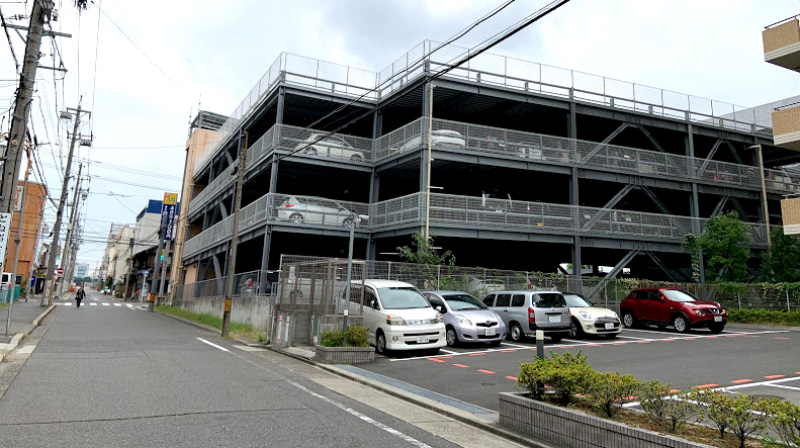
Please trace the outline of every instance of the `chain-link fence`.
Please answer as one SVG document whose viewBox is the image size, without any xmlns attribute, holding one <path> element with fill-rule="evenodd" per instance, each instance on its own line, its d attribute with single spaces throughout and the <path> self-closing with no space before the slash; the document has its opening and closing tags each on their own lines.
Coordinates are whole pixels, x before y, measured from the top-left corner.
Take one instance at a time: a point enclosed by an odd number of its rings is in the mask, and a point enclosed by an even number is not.
<svg viewBox="0 0 800 448">
<path fill-rule="evenodd" d="M 277 292 L 278 279 L 279 275 L 279 271 L 266 271 L 256 270 L 235 275 L 233 296 L 256 295 L 275 296 Z M 215 297 L 224 297 L 227 279 L 227 276 L 176 286 L 174 297 L 174 302 L 180 303 L 181 300 L 186 300 Z"/>
</svg>

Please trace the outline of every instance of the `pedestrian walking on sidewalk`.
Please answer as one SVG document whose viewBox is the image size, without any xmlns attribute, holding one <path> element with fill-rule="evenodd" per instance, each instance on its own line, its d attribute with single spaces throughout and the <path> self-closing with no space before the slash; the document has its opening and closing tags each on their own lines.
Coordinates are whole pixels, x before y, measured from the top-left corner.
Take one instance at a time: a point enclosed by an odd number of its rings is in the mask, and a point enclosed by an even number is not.
<svg viewBox="0 0 800 448">
<path fill-rule="evenodd" d="M 77 303 L 77 308 L 79 308 L 81 304 L 81 301 L 85 298 L 86 294 L 82 285 L 78 291 L 77 291 L 75 299 L 76 299 Z"/>
</svg>

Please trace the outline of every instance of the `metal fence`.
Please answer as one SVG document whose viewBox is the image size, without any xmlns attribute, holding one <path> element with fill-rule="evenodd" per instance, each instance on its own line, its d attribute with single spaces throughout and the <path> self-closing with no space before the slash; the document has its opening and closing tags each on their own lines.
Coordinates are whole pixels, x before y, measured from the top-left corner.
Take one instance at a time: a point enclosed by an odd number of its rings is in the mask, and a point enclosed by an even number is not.
<svg viewBox="0 0 800 448">
<path fill-rule="evenodd" d="M 524 91 L 573 98 L 606 106 L 745 132 L 771 136 L 771 110 L 742 107 L 727 103 L 576 71 L 485 52 L 444 76 L 474 82 L 501 86 Z M 361 101 L 374 102 L 392 95 L 423 74 L 438 72 L 469 53 L 469 49 L 452 45 L 443 46 L 439 43 L 426 40 L 411 49 L 384 70 L 374 72 L 282 52 L 198 156 L 195 162 L 195 172 L 199 172 L 238 126 L 242 119 L 246 118 L 280 82 L 302 86 L 352 97 L 361 97 Z"/>
<path fill-rule="evenodd" d="M 679 243 L 685 234 L 700 232 L 708 219 L 625 210 L 513 200 L 450 195 L 433 193 L 431 197 L 429 222 L 433 225 L 496 228 L 515 232 L 578 235 L 591 235 L 666 241 Z M 394 226 L 423 225 L 425 217 L 425 193 L 417 193 L 372 204 L 332 200 L 318 197 L 268 193 L 240 210 L 239 231 L 243 233 L 259 225 L 278 223 L 285 225 L 316 226 L 331 228 L 348 228 L 352 214 L 360 215 L 361 221 L 357 226 L 357 232 L 385 230 Z M 187 241 L 184 246 L 183 256 L 187 258 L 231 239 L 233 217 L 229 216 Z M 766 230 L 764 224 L 749 224 L 751 231 L 751 244 L 760 247 L 766 244 Z"/>
<path fill-rule="evenodd" d="M 234 275 L 234 291 L 233 296 L 254 295 L 263 295 L 272 296 L 276 295 L 279 275 L 279 271 L 265 271 L 257 270 Z M 180 301 L 203 298 L 220 297 L 224 297 L 227 279 L 227 275 L 218 278 L 192 283 L 177 286 L 173 297 L 173 301 Z"/>
<path fill-rule="evenodd" d="M 521 161 L 595 168 L 646 176 L 702 182 L 727 187 L 731 186 L 753 188 L 761 188 L 759 167 L 703 159 L 615 145 L 438 119 L 434 119 L 432 145 L 439 150 L 454 149 L 474 153 L 500 155 Z M 275 125 L 248 148 L 248 171 L 255 169 L 263 159 L 273 152 L 360 165 L 377 162 L 398 154 L 418 150 L 427 146 L 427 118 L 423 117 L 376 139 L 337 134 L 321 139 L 325 132 L 285 125 Z M 190 213 L 197 213 L 202 206 L 225 189 L 233 186 L 235 166 L 231 165 L 221 172 L 190 203 Z M 800 191 L 800 175 L 781 170 L 765 169 L 766 188 L 771 192 L 786 194 Z M 296 151 L 313 142 L 317 142 L 302 151 Z"/>
</svg>

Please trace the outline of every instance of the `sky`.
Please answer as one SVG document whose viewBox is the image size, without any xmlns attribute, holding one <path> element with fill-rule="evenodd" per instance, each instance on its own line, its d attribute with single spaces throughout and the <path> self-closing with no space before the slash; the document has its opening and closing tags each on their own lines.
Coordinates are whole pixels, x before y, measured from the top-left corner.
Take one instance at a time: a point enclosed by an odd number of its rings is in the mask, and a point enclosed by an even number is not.
<svg viewBox="0 0 800 448">
<path fill-rule="evenodd" d="M 91 0 L 80 14 L 72 0 L 55 0 L 59 18 L 52 25 L 56 31 L 73 34 L 70 38 L 44 39 L 42 65 L 64 64 L 67 73 L 39 69 L 30 120 L 40 145 L 37 157 L 51 197 L 58 203 L 64 173 L 55 167 L 66 164 L 68 122 L 58 119 L 58 112 L 79 103 L 93 115 L 81 125 L 81 135 L 92 136 L 92 147 L 81 147 L 77 162 L 85 162 L 89 193 L 83 209 L 84 240 L 77 259 L 94 267 L 100 262 L 111 223 L 132 223 L 150 199 L 161 199 L 165 191 L 180 192 L 189 124 L 198 108 L 229 116 L 282 51 L 372 71 L 380 71 L 425 39 L 444 41 L 504 1 L 500 0 L 231 0 L 227 2 L 204 0 Z M 800 4 L 794 0 L 573 0 L 490 51 L 494 53 L 750 107 L 800 94 L 800 75 L 765 63 L 760 33 L 765 26 L 800 13 Z M 0 44 L 0 108 L 5 116 L 0 131 L 8 131 L 8 109 L 13 107 L 16 74 L 11 47 L 21 63 L 25 43 L 10 29 L 7 42 Z M 547 4 L 550 0 L 518 0 L 457 42 L 470 48 Z M 7 23 L 27 26 L 27 20 L 13 17 L 29 12 L 33 1 L 0 1 L 0 8 Z M 55 208 L 49 205 L 45 217 L 52 224 Z"/>
</svg>

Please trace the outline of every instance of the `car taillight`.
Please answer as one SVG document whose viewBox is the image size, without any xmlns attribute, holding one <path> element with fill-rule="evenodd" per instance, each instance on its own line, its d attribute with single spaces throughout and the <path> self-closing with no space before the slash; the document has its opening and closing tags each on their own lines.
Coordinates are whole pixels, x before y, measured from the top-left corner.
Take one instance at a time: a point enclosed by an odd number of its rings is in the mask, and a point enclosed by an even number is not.
<svg viewBox="0 0 800 448">
<path fill-rule="evenodd" d="M 528 317 L 529 323 L 534 323 L 535 321 L 535 313 L 533 308 L 529 306 L 528 311 Z"/>
</svg>

